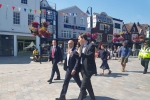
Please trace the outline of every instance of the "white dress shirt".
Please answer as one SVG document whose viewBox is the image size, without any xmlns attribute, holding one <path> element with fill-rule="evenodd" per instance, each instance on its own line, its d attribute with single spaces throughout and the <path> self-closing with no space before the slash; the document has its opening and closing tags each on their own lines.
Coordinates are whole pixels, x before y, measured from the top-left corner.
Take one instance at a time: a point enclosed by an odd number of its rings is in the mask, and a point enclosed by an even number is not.
<svg viewBox="0 0 150 100">
<path fill-rule="evenodd" d="M 69 64 L 69 59 L 70 55 L 71 54 L 67 53 L 67 66 L 69 66 L 69 65 L 68 62 Z M 68 50 L 72 51 L 72 47 L 71 49 Z"/>
</svg>

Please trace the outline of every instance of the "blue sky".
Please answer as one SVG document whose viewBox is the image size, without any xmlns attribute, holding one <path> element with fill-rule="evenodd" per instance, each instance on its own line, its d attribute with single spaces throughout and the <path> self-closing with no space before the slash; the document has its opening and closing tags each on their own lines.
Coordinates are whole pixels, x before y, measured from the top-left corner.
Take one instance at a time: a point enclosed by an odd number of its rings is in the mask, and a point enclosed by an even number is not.
<svg viewBox="0 0 150 100">
<path fill-rule="evenodd" d="M 104 12 L 106 12 L 108 15 L 109 16 L 123 20 L 126 23 L 134 22 L 138 22 L 138 21 L 142 24 L 146 24 L 146 23 L 150 25 L 150 0 L 52 0 L 48 0 L 48 2 L 52 2 L 56 3 L 57 7 L 57 11 L 58 10 L 69 7 L 76 5 L 77 6 L 83 11 L 86 12 L 86 11 L 89 5 L 90 6 L 93 8 L 93 12 L 99 13 Z"/>
</svg>

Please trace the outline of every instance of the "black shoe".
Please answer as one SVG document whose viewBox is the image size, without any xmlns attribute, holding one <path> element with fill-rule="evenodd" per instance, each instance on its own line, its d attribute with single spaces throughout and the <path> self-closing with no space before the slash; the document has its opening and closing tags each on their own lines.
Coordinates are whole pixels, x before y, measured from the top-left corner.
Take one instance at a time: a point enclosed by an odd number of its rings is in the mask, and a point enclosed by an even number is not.
<svg viewBox="0 0 150 100">
<path fill-rule="evenodd" d="M 143 74 L 146 74 L 148 72 L 143 72 Z"/>
<path fill-rule="evenodd" d="M 67 100 L 64 98 L 57 98 L 54 100 Z"/>
<path fill-rule="evenodd" d="M 52 84 L 52 81 L 50 81 L 49 84 Z"/>
<path fill-rule="evenodd" d="M 59 78 L 55 78 L 57 79 L 53 79 L 56 80 L 62 80 Z"/>
<path fill-rule="evenodd" d="M 48 82 L 52 81 L 50 80 L 50 79 L 46 81 Z"/>
</svg>

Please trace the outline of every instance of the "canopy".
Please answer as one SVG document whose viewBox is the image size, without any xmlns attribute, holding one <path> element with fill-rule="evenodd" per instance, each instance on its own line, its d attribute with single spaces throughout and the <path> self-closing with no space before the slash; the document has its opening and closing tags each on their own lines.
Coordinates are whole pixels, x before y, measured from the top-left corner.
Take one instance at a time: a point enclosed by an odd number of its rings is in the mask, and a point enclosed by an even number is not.
<svg viewBox="0 0 150 100">
<path fill-rule="evenodd" d="M 25 47 L 25 49 L 29 48 L 36 47 L 36 46 L 32 41 L 29 46 Z"/>
</svg>

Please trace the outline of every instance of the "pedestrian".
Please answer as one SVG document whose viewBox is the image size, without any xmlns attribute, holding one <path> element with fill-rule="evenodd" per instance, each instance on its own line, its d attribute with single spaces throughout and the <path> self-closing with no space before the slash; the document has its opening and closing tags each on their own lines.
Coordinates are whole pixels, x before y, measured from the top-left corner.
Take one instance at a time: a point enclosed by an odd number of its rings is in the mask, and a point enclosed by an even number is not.
<svg viewBox="0 0 150 100">
<path fill-rule="evenodd" d="M 73 77 L 79 87 L 81 86 L 81 81 L 79 75 L 79 71 L 80 71 L 79 67 L 77 67 L 78 65 L 79 55 L 77 55 L 76 50 L 74 46 L 74 44 L 73 40 L 69 40 L 68 42 L 68 46 L 67 57 L 65 59 L 64 65 L 64 69 L 66 72 L 65 79 L 63 84 L 61 94 L 60 92 L 60 97 L 55 99 L 58 100 L 66 100 L 66 95 L 70 79 Z M 86 97 L 87 93 L 85 93 L 84 97 Z M 71 74 L 72 70 L 76 71 L 73 73 L 72 72 Z"/>
<path fill-rule="evenodd" d="M 54 46 L 51 46 L 49 56 L 48 62 L 52 61 L 52 67 L 51 76 L 49 80 L 46 82 L 50 82 L 48 83 L 51 84 L 54 76 L 55 72 L 57 73 L 57 78 L 53 80 L 60 80 L 60 73 L 58 68 L 58 64 L 57 66 L 58 62 L 62 61 L 62 55 L 60 47 L 57 46 L 56 43 L 57 45 L 56 40 L 52 40 L 52 45 Z"/>
<path fill-rule="evenodd" d="M 105 71 L 107 69 L 109 71 L 108 74 L 112 73 L 111 72 L 110 68 L 108 64 L 108 60 L 110 59 L 110 53 L 106 48 L 106 46 L 102 44 L 101 47 L 101 51 L 100 49 L 98 57 L 100 57 L 102 61 L 102 63 L 100 67 L 103 71 L 101 74 L 100 72 L 100 75 L 104 75 L 104 69 Z"/>
<path fill-rule="evenodd" d="M 83 100 L 84 96 L 86 92 L 86 88 L 87 89 L 91 98 L 91 100 L 95 100 L 95 96 L 93 90 L 91 82 L 91 78 L 93 74 L 96 74 L 96 66 L 94 56 L 95 58 L 95 45 L 92 43 L 88 43 L 87 37 L 86 33 L 81 33 L 78 37 L 78 41 L 80 44 L 81 45 L 77 52 L 78 52 L 79 56 L 80 56 L 81 72 L 83 76 L 83 80 L 82 80 L 80 92 L 79 96 L 77 100 Z M 72 73 L 76 72 L 73 69 Z"/>
<path fill-rule="evenodd" d="M 148 43 L 144 43 L 144 47 L 142 48 L 141 49 L 138 56 L 139 60 L 141 57 L 141 64 L 144 68 L 144 70 L 143 74 L 146 74 L 147 72 L 148 67 L 150 58 L 150 46 L 149 48 Z"/>
<path fill-rule="evenodd" d="M 125 71 L 126 63 L 128 62 L 128 58 L 130 55 L 130 48 L 128 47 L 126 42 L 124 42 L 122 43 L 123 47 L 122 45 L 121 47 L 118 54 L 120 59 L 121 56 L 121 60 L 122 70 L 123 73 Z"/>
</svg>

